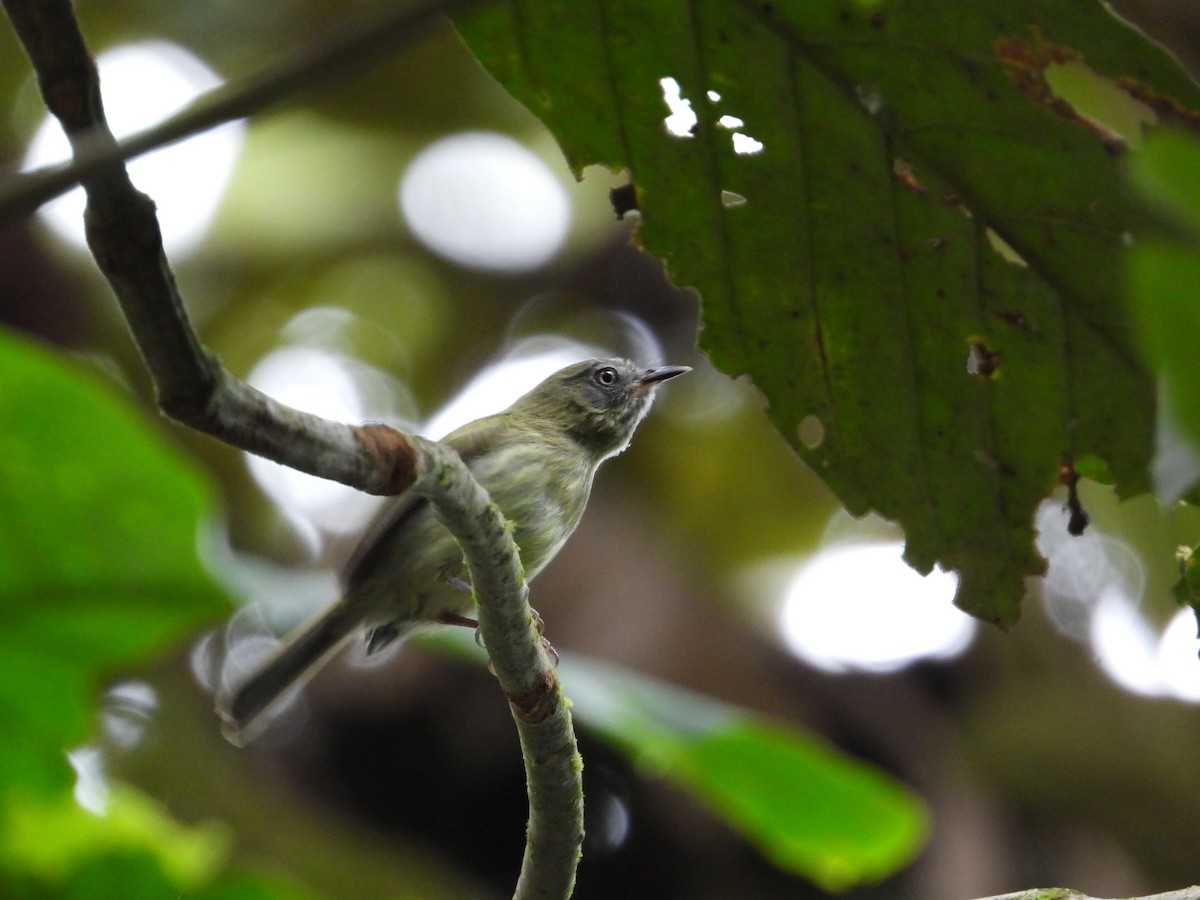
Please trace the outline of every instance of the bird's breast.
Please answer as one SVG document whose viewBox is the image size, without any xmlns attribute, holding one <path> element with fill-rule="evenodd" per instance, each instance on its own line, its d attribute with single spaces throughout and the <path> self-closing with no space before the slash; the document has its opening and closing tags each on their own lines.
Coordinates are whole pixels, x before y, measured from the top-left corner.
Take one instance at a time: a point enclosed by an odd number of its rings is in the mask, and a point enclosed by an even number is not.
<svg viewBox="0 0 1200 900">
<path fill-rule="evenodd" d="M 515 442 L 513 446 L 489 454 L 472 466 L 473 473 L 512 525 L 527 580 L 533 578 L 555 555 L 578 525 L 590 493 L 593 469 L 586 459 L 571 447 L 560 448 L 527 442 Z"/>
</svg>

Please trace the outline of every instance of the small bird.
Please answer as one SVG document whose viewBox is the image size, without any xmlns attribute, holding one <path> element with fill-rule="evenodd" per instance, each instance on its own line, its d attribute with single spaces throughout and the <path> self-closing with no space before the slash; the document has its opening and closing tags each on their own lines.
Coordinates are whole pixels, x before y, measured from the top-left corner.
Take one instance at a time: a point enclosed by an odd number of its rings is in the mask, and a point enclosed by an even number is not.
<svg viewBox="0 0 1200 900">
<path fill-rule="evenodd" d="M 691 370 L 685 366 L 640 367 L 625 359 L 591 359 L 558 370 L 502 412 L 475 420 L 450 433 L 442 442 L 456 451 L 511 524 L 527 581 L 532 579 L 552 560 L 580 522 L 598 465 L 626 448 L 661 383 Z M 409 492 L 390 499 L 370 525 L 343 572 L 341 600 L 314 619 L 298 628 L 254 674 L 217 702 L 226 737 L 237 744 L 254 735 L 252 726 L 293 688 L 303 684 L 354 635 L 364 630 L 369 654 L 425 624 L 465 624 L 474 604 L 461 549 L 425 499 Z"/>
</svg>

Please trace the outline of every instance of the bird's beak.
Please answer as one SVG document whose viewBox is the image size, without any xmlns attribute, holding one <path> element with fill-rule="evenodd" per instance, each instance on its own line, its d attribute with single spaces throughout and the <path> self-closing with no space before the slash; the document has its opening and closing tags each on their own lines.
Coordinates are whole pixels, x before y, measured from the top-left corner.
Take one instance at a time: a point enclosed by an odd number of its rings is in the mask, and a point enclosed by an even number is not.
<svg viewBox="0 0 1200 900">
<path fill-rule="evenodd" d="M 639 380 L 639 392 L 646 390 L 664 381 L 691 371 L 691 367 L 685 366 L 664 366 L 648 369 Z"/>
</svg>

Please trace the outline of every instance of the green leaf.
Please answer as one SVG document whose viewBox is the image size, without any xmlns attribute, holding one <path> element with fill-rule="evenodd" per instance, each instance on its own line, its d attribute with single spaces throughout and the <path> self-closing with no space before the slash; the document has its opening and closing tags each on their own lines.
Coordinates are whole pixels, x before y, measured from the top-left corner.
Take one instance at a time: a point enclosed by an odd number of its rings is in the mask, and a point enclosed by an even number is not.
<svg viewBox="0 0 1200 900">
<path fill-rule="evenodd" d="M 29 877 L 0 872 L 0 895 L 9 900 L 96 900 L 100 898 L 120 898 L 124 900 L 160 900 L 185 897 L 189 900 L 311 900 L 316 896 L 286 879 L 232 874 L 212 884 L 183 891 L 166 876 L 153 855 L 145 851 L 121 850 L 93 857 L 85 861 L 60 881 L 49 882 Z"/>
<path fill-rule="evenodd" d="M 0 332 L 0 493 L 4 500 L 0 508 L 0 714 L 5 736 L 0 743 L 0 798 L 16 789 L 22 794 L 52 796 L 71 782 L 64 751 L 85 737 L 100 676 L 145 661 L 179 644 L 199 626 L 228 612 L 229 602 L 202 566 L 197 554 L 198 532 L 211 516 L 209 496 L 201 479 L 112 388 L 95 376 L 11 335 Z"/>
<path fill-rule="evenodd" d="M 15 800 L 8 804 L 6 827 L 0 846 L 0 856 L 6 869 L 29 872 L 45 883 L 61 883 L 87 861 L 113 853 L 142 852 L 154 854 L 163 872 L 176 887 L 190 891 L 210 881 L 224 863 L 233 841 L 228 829 L 216 823 L 202 823 L 192 828 L 176 822 L 152 800 L 132 787 L 117 784 L 111 791 L 102 816 L 82 808 L 69 793 L 63 793 L 54 801 Z"/>
<path fill-rule="evenodd" d="M 1180 229 L 1173 235 L 1146 241 L 1136 247 L 1129 266 L 1129 291 L 1132 308 L 1138 322 L 1144 350 L 1153 367 L 1164 376 L 1168 386 L 1172 419 L 1195 446 L 1200 446 L 1200 360 L 1196 349 L 1200 344 L 1200 208 L 1200 142 L 1187 134 L 1166 132 L 1148 141 L 1144 153 L 1131 164 L 1131 178 L 1146 194 L 1165 208 Z"/>
<path fill-rule="evenodd" d="M 617 668 L 573 658 L 561 661 L 560 674 L 574 701 L 573 712 L 581 725 L 602 735 L 656 775 L 697 796 L 708 807 L 749 839 L 776 865 L 834 891 L 882 879 L 910 862 L 926 841 L 929 817 L 919 797 L 885 773 L 837 752 L 815 738 L 789 726 Z"/>
<path fill-rule="evenodd" d="M 909 864 L 927 840 L 930 814 L 916 793 L 881 770 L 841 753 L 814 736 L 786 724 L 627 670 L 574 655 L 562 658 L 557 672 L 571 701 L 574 720 L 616 747 L 649 773 L 694 796 L 759 849 L 774 864 L 833 891 L 883 879 Z M 420 635 L 412 639 L 482 667 L 487 656 L 461 628 Z"/>
<path fill-rule="evenodd" d="M 1111 17 L 1101 3 L 988 0 L 967 6 L 930 0 L 896 0 L 871 6 L 831 0 L 666 0 L 652 4 L 620 0 L 488 3 L 459 22 L 466 39 L 495 76 L 554 131 L 575 169 L 594 163 L 631 169 L 642 214 L 638 240 L 665 260 L 677 281 L 698 287 L 704 303 L 703 345 L 723 371 L 750 374 L 769 400 L 771 420 L 856 515 L 874 509 L 906 528 L 908 562 L 924 573 L 936 563 L 959 573 L 958 605 L 986 619 L 1007 625 L 1018 617 L 1024 576 L 1045 570 L 1033 541 L 1032 514 L 1052 487 L 1062 455 L 1102 459 L 1123 496 L 1146 490 L 1155 398 L 1119 294 L 1125 245 L 1156 226 L 1159 217 L 1124 190 L 1116 168 L 1120 141 L 1054 93 L 1050 77 L 1061 63 L 1081 67 L 1166 117 L 1195 120 L 1200 94 L 1162 50 Z M 660 79 L 675 78 L 698 118 L 693 137 L 671 135 Z M 735 129 L 763 143 L 761 154 L 735 153 Z M 722 191 L 746 198 L 740 206 L 723 204 Z"/>
</svg>

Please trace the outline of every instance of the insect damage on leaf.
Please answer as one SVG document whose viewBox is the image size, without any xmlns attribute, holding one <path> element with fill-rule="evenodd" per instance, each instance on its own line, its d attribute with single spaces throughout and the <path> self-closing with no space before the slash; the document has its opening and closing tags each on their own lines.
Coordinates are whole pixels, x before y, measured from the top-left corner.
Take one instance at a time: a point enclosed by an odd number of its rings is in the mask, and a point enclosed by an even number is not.
<svg viewBox="0 0 1200 900">
<path fill-rule="evenodd" d="M 1038 30 L 1033 28 L 1033 41 L 1028 42 L 1013 38 L 999 38 L 995 44 L 996 53 L 1006 73 L 1019 89 L 1033 100 L 1067 121 L 1078 123 L 1094 132 L 1100 139 L 1106 151 L 1115 156 L 1125 152 L 1127 142 L 1121 135 L 1094 119 L 1082 114 L 1056 91 L 1048 75 L 1051 66 L 1083 65 L 1083 55 L 1077 51 L 1045 41 Z"/>
<path fill-rule="evenodd" d="M 985 379 L 993 379 L 999 375 L 1002 359 L 1001 354 L 993 350 L 980 338 L 975 337 L 970 339 L 968 343 L 968 354 L 966 366 L 968 374 Z"/>
<path fill-rule="evenodd" d="M 1158 92 L 1131 77 L 1108 78 L 1089 67 L 1079 51 L 1047 42 L 1035 27 L 1032 43 L 1004 37 L 996 42 L 996 51 L 1006 73 L 1023 92 L 1036 102 L 1069 121 L 1082 125 L 1097 135 L 1106 151 L 1119 156 L 1130 146 L 1140 147 L 1143 128 L 1162 120 L 1175 122 L 1200 131 L 1200 113 L 1187 108 L 1175 98 Z"/>
<path fill-rule="evenodd" d="M 1149 108 L 1162 120 L 1184 126 L 1195 132 L 1200 132 L 1200 112 L 1186 107 L 1174 97 L 1157 92 L 1133 78 L 1121 77 L 1115 82 L 1117 87 L 1135 100 Z"/>
<path fill-rule="evenodd" d="M 907 188 L 915 194 L 922 195 L 927 193 L 927 189 L 916 176 L 910 163 L 900 158 L 895 158 L 893 165 L 893 173 L 900 182 Z"/>
</svg>

